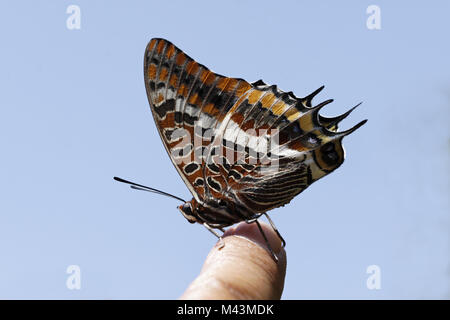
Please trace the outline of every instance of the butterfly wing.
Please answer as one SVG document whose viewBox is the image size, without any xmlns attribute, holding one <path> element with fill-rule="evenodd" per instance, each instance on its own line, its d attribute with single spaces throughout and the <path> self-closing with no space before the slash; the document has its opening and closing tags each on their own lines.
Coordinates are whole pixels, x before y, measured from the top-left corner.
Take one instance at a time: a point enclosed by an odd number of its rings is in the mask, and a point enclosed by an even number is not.
<svg viewBox="0 0 450 320">
<path fill-rule="evenodd" d="M 243 79 L 231 78 L 214 73 L 204 66 L 195 61 L 167 40 L 156 38 L 150 41 L 146 49 L 144 59 L 144 76 L 146 89 L 149 102 L 158 131 L 171 160 L 182 178 L 197 201 L 201 203 L 205 196 L 205 189 L 203 172 L 206 151 L 212 140 L 219 125 L 231 106 L 235 104 L 238 97 L 251 88 L 250 84 Z"/>
<path fill-rule="evenodd" d="M 338 168 L 344 161 L 343 137 L 354 131 L 366 121 L 360 123 L 351 129 L 343 132 L 337 132 L 337 124 L 354 109 L 338 117 L 328 118 L 319 115 L 319 110 L 333 100 L 328 100 L 312 108 L 311 100 L 323 87 L 304 98 L 296 98 L 292 92 L 283 92 L 275 86 L 269 86 L 260 80 L 252 84 L 252 88 L 241 97 L 222 121 L 212 144 L 208 160 L 213 163 L 214 171 L 209 164 L 204 175 L 208 177 L 207 183 L 213 195 L 230 194 L 242 206 L 257 214 L 284 205 L 314 182 Z"/>
<path fill-rule="evenodd" d="M 322 88 L 303 98 L 298 98 L 291 92 L 283 92 L 274 85 L 270 86 L 260 80 L 250 84 L 242 79 L 226 77 L 215 73 L 195 61 L 167 40 L 161 39 L 152 39 L 146 48 L 144 62 L 144 76 L 148 99 L 159 133 L 172 162 L 196 200 L 227 198 L 245 211 L 256 213 L 264 212 L 287 203 L 311 184 L 339 167 L 344 160 L 343 137 L 357 129 L 364 121 L 347 131 L 337 133 L 337 124 L 353 110 L 333 119 L 320 116 L 318 111 L 332 100 L 326 101 L 313 107 L 310 101 Z"/>
</svg>

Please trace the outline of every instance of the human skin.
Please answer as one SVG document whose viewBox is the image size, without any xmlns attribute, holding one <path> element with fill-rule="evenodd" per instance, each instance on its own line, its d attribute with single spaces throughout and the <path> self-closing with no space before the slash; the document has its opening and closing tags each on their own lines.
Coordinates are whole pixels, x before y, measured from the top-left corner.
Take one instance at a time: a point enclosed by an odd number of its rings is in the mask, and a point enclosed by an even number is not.
<svg viewBox="0 0 450 320">
<path fill-rule="evenodd" d="M 278 236 L 268 224 L 260 223 L 278 259 L 278 263 L 274 261 L 255 222 L 250 224 L 243 222 L 228 229 L 225 233 L 223 239 L 224 247 L 219 242 L 213 247 L 206 259 L 199 275 L 189 286 L 179 299 L 197 299 L 201 300 L 214 299 L 280 299 L 283 291 L 286 268 L 286 253 Z"/>
</svg>

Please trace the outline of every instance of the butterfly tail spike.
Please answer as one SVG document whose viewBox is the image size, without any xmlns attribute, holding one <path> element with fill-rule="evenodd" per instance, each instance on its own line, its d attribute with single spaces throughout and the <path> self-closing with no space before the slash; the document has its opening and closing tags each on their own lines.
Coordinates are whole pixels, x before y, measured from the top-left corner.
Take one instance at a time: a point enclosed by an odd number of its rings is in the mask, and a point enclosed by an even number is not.
<svg viewBox="0 0 450 320">
<path fill-rule="evenodd" d="M 349 110 L 343 114 L 338 116 L 329 118 L 319 115 L 319 120 L 327 129 L 331 129 L 332 131 L 336 131 L 337 129 L 337 125 L 343 120 L 349 116 L 351 112 L 353 112 L 356 108 L 362 104 L 362 102 L 360 102 Z"/>
<path fill-rule="evenodd" d="M 324 85 L 322 86 L 310 94 L 305 97 L 301 99 L 305 106 L 309 108 L 311 107 L 311 105 L 312 99 L 324 89 Z"/>
<path fill-rule="evenodd" d="M 365 119 L 357 124 L 351 128 L 345 131 L 339 132 L 339 136 L 346 136 L 350 134 L 359 128 L 367 122 L 367 119 Z"/>
<path fill-rule="evenodd" d="M 329 100 L 324 101 L 313 107 L 312 108 L 313 111 L 317 111 L 317 112 L 325 106 L 333 102 L 335 100 L 331 99 L 327 99 Z"/>
</svg>

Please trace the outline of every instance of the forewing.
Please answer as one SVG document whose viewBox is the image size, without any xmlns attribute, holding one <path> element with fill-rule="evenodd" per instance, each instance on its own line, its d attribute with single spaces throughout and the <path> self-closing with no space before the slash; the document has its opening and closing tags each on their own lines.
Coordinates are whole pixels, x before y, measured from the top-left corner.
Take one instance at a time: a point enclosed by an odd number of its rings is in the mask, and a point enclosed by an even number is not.
<svg viewBox="0 0 450 320">
<path fill-rule="evenodd" d="M 147 46 L 144 59 L 144 76 L 147 95 L 155 122 L 162 140 L 171 159 L 180 175 L 197 201 L 202 201 L 205 196 L 204 168 L 206 152 L 214 136 L 224 117 L 240 96 L 252 87 L 245 80 L 226 77 L 212 72 L 203 65 L 199 64 L 167 40 L 155 38 L 151 40 Z"/>
</svg>

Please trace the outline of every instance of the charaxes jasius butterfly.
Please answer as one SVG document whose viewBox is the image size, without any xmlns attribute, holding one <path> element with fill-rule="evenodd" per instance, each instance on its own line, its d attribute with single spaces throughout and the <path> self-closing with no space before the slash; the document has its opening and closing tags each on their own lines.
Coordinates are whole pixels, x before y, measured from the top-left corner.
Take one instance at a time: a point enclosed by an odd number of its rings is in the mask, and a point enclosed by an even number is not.
<svg viewBox="0 0 450 320">
<path fill-rule="evenodd" d="M 284 205 L 314 182 L 338 168 L 344 160 L 343 138 L 364 124 L 366 119 L 347 131 L 338 132 L 338 123 L 350 114 L 355 107 L 340 116 L 330 118 L 319 115 L 319 110 L 333 100 L 327 100 L 313 107 L 312 100 L 324 87 L 320 88 L 304 98 L 298 98 L 291 92 L 284 92 L 275 85 L 268 85 L 261 80 L 251 83 L 239 78 L 231 78 L 216 74 L 194 60 L 167 40 L 156 38 L 150 41 L 146 48 L 144 60 L 144 76 L 146 90 L 151 109 L 158 131 L 171 160 L 193 196 L 190 202 L 164 192 L 115 177 L 119 181 L 131 184 L 133 188 L 168 195 L 185 203 L 177 207 L 189 222 L 202 224 L 221 240 L 221 236 L 216 231 L 241 221 L 256 222 L 268 245 L 267 239 L 258 221 L 260 215 L 265 215 L 280 238 L 284 241 L 265 212 Z M 275 259 L 272 249 L 267 245 Z"/>
</svg>

